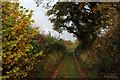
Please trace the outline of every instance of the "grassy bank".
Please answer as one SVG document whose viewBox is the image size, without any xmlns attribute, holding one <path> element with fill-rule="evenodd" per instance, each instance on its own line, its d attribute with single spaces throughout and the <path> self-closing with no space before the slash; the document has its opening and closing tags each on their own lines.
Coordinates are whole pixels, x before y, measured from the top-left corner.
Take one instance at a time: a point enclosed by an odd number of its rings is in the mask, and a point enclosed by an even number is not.
<svg viewBox="0 0 120 80">
<path fill-rule="evenodd" d="M 89 76 L 89 78 L 99 78 L 98 73 L 97 75 L 96 69 L 91 66 L 92 65 L 87 64 L 83 61 L 82 60 L 80 57 L 77 57 L 79 63 L 83 68 L 84 70 L 85 68 L 86 72 Z"/>
</svg>

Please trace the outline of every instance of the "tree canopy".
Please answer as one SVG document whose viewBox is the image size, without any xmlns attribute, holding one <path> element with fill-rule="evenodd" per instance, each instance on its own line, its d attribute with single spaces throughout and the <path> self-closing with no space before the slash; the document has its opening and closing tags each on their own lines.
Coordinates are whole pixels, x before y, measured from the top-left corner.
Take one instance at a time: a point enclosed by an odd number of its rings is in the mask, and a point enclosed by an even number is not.
<svg viewBox="0 0 120 80">
<path fill-rule="evenodd" d="M 97 13 L 93 13 L 93 8 L 98 6 L 101 3 L 87 3 L 83 2 L 85 3 L 71 2 L 57 2 L 52 8 L 47 11 L 47 15 L 50 16 L 49 20 L 50 20 L 52 24 L 53 22 L 53 29 L 59 32 L 60 34 L 64 30 L 68 31 L 69 33 L 73 33 L 74 36 L 78 38 L 78 40 L 85 44 L 86 43 L 90 41 L 94 41 L 94 40 L 96 37 L 97 34 L 96 31 L 97 30 L 101 28 L 96 28 L 97 23 L 96 25 L 95 21 L 97 17 L 98 19 L 100 16 L 99 17 L 99 12 Z"/>
<path fill-rule="evenodd" d="M 112 22 L 111 16 L 110 14 L 112 10 L 114 10 L 114 14 L 116 14 L 115 7 L 117 10 L 116 3 L 111 3 L 105 2 L 107 3 L 101 2 L 58 2 L 52 6 L 48 4 L 51 2 L 48 2 L 47 5 L 46 4 L 48 10 L 47 12 L 47 16 L 49 16 L 49 20 L 53 23 L 53 29 L 61 33 L 64 31 L 66 31 L 70 33 L 73 33 L 73 36 L 78 38 L 77 39 L 81 42 L 81 46 L 84 48 L 85 45 L 87 47 L 95 41 L 97 36 L 101 34 L 101 30 L 106 29 L 107 27 L 112 25 L 111 20 Z M 48 7 L 49 5 L 50 7 L 49 9 Z M 37 1 L 35 2 L 40 2 L 38 1 Z M 37 3 L 36 3 L 37 5 L 39 4 Z M 107 12 L 108 11 L 110 12 Z"/>
</svg>

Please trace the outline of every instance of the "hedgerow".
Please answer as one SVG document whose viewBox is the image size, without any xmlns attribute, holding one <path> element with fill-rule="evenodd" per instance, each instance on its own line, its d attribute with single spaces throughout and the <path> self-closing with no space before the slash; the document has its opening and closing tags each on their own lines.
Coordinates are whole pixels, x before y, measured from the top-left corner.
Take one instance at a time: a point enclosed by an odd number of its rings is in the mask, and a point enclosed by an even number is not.
<svg viewBox="0 0 120 80">
<path fill-rule="evenodd" d="M 40 62 L 40 60 L 35 60 L 42 56 L 44 56 L 43 54 L 43 50 L 45 49 L 39 50 L 36 49 L 38 48 L 35 48 L 34 44 L 31 44 L 32 40 L 32 38 L 34 38 L 37 33 L 37 28 L 30 28 L 31 23 L 35 22 L 33 21 L 35 20 L 31 20 L 33 10 L 30 10 L 19 6 L 19 3 L 3 2 L 2 3 L 2 50 L 2 69 L 3 67 L 2 73 L 3 77 L 1 78 L 5 79 L 8 78 L 12 80 L 15 79 L 19 79 L 23 77 L 27 76 L 28 72 L 32 70 L 35 63 Z M 38 43 L 37 40 L 33 41 L 37 44 Z M 31 51 L 34 49 L 36 51 Z"/>
</svg>

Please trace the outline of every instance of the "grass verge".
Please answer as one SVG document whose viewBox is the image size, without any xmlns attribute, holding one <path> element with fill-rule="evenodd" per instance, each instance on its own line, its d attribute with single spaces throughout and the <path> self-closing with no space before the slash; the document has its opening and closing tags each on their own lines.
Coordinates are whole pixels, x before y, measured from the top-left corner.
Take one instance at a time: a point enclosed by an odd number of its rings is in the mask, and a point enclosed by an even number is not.
<svg viewBox="0 0 120 80">
<path fill-rule="evenodd" d="M 77 58 L 79 63 L 83 68 L 84 69 L 85 69 L 89 76 L 89 78 L 99 78 L 99 76 L 98 76 L 95 68 L 92 68 L 92 66 L 87 64 L 84 63 L 86 62 L 83 62 L 78 56 Z"/>
</svg>

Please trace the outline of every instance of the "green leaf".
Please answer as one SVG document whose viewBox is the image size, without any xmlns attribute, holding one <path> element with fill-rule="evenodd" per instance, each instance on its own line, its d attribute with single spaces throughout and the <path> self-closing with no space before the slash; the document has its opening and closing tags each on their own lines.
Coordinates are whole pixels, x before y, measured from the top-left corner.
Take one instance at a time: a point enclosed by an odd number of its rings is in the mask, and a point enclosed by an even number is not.
<svg viewBox="0 0 120 80">
<path fill-rule="evenodd" d="M 20 8 L 23 8 L 23 6 L 20 6 Z"/>
<path fill-rule="evenodd" d="M 10 28 L 8 26 L 5 30 L 5 31 L 9 31 Z"/>
<path fill-rule="evenodd" d="M 14 34 L 16 33 L 12 31 L 11 33 Z"/>
<path fill-rule="evenodd" d="M 3 53 L 2 55 L 3 57 L 7 57 L 6 54 L 7 53 Z"/>
<path fill-rule="evenodd" d="M 19 68 L 18 66 L 16 69 L 17 71 L 21 69 Z"/>
<path fill-rule="evenodd" d="M 33 11 L 34 10 L 29 11 L 32 13 Z"/>
<path fill-rule="evenodd" d="M 8 45 L 3 43 L 2 46 L 5 47 Z"/>
<path fill-rule="evenodd" d="M 10 42 L 7 42 L 7 45 L 10 45 Z"/>
<path fill-rule="evenodd" d="M 28 10 L 24 11 L 27 12 L 28 12 Z"/>
<path fill-rule="evenodd" d="M 18 44 L 13 44 L 15 46 Z"/>
</svg>

